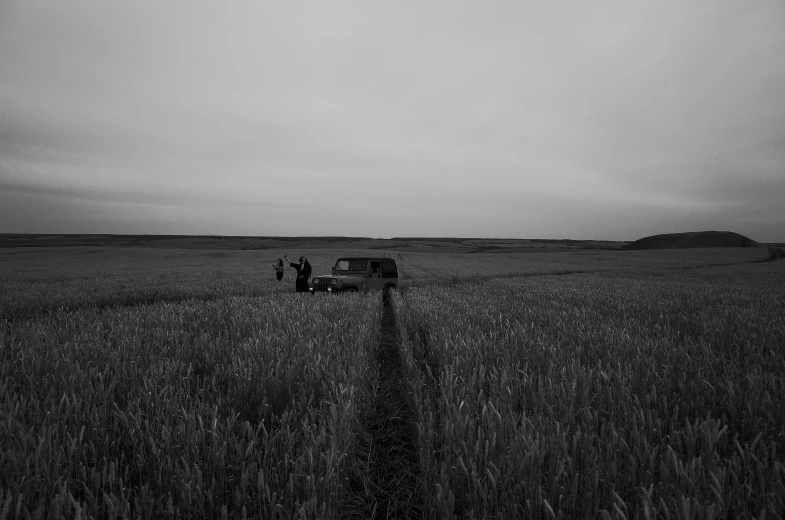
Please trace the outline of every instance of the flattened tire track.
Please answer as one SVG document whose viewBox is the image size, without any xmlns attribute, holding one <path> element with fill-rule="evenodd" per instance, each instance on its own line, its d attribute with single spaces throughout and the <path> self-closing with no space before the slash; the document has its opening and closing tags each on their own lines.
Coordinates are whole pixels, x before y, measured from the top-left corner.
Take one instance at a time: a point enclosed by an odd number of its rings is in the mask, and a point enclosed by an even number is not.
<svg viewBox="0 0 785 520">
<path fill-rule="evenodd" d="M 364 418 L 363 423 L 370 444 L 367 448 L 368 476 L 364 489 L 363 506 L 368 518 L 381 519 L 418 519 L 423 518 L 422 507 L 422 489 L 416 420 L 416 416 L 411 405 L 401 359 L 399 331 L 393 309 L 385 292 L 379 339 L 375 354 L 378 375 L 370 413 Z"/>
</svg>

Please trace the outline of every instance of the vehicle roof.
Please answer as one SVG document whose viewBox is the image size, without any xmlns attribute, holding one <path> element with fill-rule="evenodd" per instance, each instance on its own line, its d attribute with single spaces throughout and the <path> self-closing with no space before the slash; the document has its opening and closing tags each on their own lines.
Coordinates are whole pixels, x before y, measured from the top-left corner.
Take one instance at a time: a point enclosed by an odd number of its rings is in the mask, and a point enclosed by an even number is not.
<svg viewBox="0 0 785 520">
<path fill-rule="evenodd" d="M 385 259 L 394 261 L 394 259 L 387 257 L 341 257 L 336 260 L 336 262 L 344 260 L 352 261 L 353 260 L 383 260 Z"/>
</svg>

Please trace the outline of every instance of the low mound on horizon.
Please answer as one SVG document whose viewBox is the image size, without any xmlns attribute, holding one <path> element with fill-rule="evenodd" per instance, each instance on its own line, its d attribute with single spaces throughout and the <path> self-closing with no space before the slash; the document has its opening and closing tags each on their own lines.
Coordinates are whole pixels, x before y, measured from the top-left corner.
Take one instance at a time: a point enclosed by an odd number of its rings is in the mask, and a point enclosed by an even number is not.
<svg viewBox="0 0 785 520">
<path fill-rule="evenodd" d="M 702 231 L 696 232 L 673 233 L 654 235 L 639 239 L 620 248 L 624 250 L 678 249 L 689 248 L 748 247 L 755 247 L 760 246 L 757 242 L 743 235 L 734 232 L 724 231 Z"/>
</svg>

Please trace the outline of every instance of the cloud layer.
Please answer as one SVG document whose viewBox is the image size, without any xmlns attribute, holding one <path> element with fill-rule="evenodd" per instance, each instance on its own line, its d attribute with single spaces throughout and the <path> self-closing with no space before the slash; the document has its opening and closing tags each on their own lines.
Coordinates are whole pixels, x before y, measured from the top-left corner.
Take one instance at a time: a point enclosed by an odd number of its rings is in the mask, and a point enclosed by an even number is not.
<svg viewBox="0 0 785 520">
<path fill-rule="evenodd" d="M 205 2 L 41 1 L 12 3 L 0 12 L 0 232 L 74 232 L 404 236 L 425 235 L 634 239 L 646 234 L 707 229 L 732 229 L 762 241 L 785 241 L 785 95 L 785 5 L 778 0 L 740 1 L 466 2 L 234 2 L 231 7 Z"/>
</svg>

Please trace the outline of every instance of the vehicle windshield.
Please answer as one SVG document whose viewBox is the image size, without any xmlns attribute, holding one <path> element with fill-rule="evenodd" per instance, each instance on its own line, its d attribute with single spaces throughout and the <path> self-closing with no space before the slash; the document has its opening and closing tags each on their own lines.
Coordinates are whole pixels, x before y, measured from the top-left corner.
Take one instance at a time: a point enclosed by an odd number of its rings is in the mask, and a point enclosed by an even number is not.
<svg viewBox="0 0 785 520">
<path fill-rule="evenodd" d="M 334 268 L 337 271 L 365 271 L 367 264 L 367 260 L 363 259 L 351 259 L 347 260 L 338 260 Z"/>
</svg>

